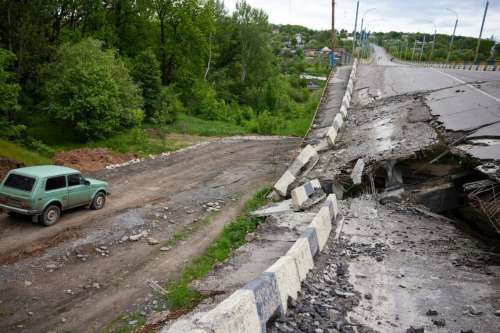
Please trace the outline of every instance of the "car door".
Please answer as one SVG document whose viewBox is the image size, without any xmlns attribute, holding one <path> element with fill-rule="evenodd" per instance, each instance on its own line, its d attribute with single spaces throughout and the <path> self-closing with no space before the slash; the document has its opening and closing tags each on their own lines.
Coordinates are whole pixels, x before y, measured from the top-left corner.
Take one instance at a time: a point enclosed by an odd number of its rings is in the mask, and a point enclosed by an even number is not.
<svg viewBox="0 0 500 333">
<path fill-rule="evenodd" d="M 69 206 L 73 206 L 84 205 L 88 204 L 90 200 L 90 186 L 85 184 L 85 179 L 79 174 L 72 174 L 67 176 L 68 180 L 68 195 L 69 199 L 68 200 Z"/>
<path fill-rule="evenodd" d="M 45 184 L 45 201 L 47 202 L 53 199 L 59 200 L 62 203 L 63 209 L 68 207 L 68 192 L 66 180 L 66 176 L 65 175 L 52 177 L 47 178 Z"/>
</svg>

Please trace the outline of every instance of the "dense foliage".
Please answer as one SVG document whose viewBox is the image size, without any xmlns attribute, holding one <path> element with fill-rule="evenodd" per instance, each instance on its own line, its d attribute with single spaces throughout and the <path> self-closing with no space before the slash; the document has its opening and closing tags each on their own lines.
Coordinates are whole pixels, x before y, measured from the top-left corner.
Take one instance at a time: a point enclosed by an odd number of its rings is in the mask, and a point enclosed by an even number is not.
<svg viewBox="0 0 500 333">
<path fill-rule="evenodd" d="M 15 80 L 15 74 L 11 70 L 12 65 L 15 60 L 15 56 L 13 53 L 6 50 L 0 49 L 0 124 L 0 129 L 4 130 L 4 136 L 11 136 L 16 129 L 12 124 L 15 119 L 16 112 L 19 110 L 18 97 L 20 87 Z"/>
<path fill-rule="evenodd" d="M 238 3 L 235 11 L 229 16 L 220 0 L 66 0 L 32 1 L 0 0 L 0 87 L 2 94 L 0 109 L 0 130 L 16 123 L 27 125 L 32 136 L 45 138 L 50 131 L 70 132 L 73 141 L 86 140 L 107 136 L 130 127 L 174 125 L 179 114 L 211 121 L 220 121 L 240 126 L 246 131 L 265 133 L 286 133 L 301 134 L 306 130 L 318 96 L 305 88 L 298 75 L 309 68 L 313 73 L 324 74 L 328 72 L 326 64 L 308 65 L 300 51 L 282 54 L 283 40 L 292 40 L 295 32 L 302 32 L 308 45 L 319 48 L 328 45 L 329 33 L 312 31 L 302 27 L 286 26 L 281 33 L 273 34 L 266 14 L 242 1 Z"/>
<path fill-rule="evenodd" d="M 432 43 L 434 39 L 434 35 L 430 34 L 393 32 L 387 33 L 375 33 L 371 36 L 376 43 L 385 47 L 393 56 L 404 59 L 410 60 L 413 56 L 414 60 L 444 62 L 447 58 L 450 44 L 451 36 L 442 34 L 436 34 L 436 42 L 433 50 Z M 449 60 L 452 62 L 474 62 L 475 52 L 477 44 L 477 38 L 460 36 L 455 36 Z M 479 55 L 480 62 L 490 59 L 495 59 L 500 60 L 500 46 L 492 49 L 495 43 L 490 40 L 483 39 L 480 44 Z M 424 51 L 420 57 L 421 43 L 425 37 Z M 416 48 L 414 53 L 415 40 L 417 40 Z"/>
<path fill-rule="evenodd" d="M 102 50 L 101 42 L 91 39 L 85 39 L 75 44 L 64 44 L 59 47 L 53 61 L 44 67 L 41 72 L 40 78 L 43 83 L 42 92 L 47 111 L 56 120 L 63 122 L 66 126 L 74 128 L 78 134 L 87 138 L 105 136 L 118 129 L 138 125 L 142 120 L 143 114 L 142 109 L 143 101 L 138 88 L 132 81 L 124 64 L 116 55 L 113 50 Z"/>
</svg>

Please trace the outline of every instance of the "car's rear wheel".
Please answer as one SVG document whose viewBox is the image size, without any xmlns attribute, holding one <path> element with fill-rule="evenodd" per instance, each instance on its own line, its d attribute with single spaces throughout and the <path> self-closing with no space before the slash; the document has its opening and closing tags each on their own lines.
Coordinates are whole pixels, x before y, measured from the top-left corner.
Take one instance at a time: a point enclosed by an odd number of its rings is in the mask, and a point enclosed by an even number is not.
<svg viewBox="0 0 500 333">
<path fill-rule="evenodd" d="M 55 205 L 49 205 L 44 211 L 41 217 L 41 222 L 46 226 L 50 226 L 56 223 L 59 219 L 61 214 L 61 210 L 59 206 Z"/>
<path fill-rule="evenodd" d="M 91 205 L 91 209 L 96 210 L 102 209 L 104 206 L 106 201 L 106 197 L 105 193 L 101 192 L 97 193 L 93 200 Z"/>
</svg>

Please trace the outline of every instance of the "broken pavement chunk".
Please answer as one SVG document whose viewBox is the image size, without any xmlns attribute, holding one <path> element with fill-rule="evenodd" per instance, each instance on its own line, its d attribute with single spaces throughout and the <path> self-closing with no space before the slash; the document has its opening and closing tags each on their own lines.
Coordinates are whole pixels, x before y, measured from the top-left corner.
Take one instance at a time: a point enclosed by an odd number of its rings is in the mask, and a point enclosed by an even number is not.
<svg viewBox="0 0 500 333">
<path fill-rule="evenodd" d="M 351 173 L 351 177 L 353 184 L 357 185 L 361 184 L 362 180 L 362 177 L 365 164 L 363 159 L 361 158 L 362 159 L 358 159 Z"/>
<path fill-rule="evenodd" d="M 318 179 L 315 179 L 309 182 L 308 182 L 303 185 L 296 188 L 292 191 L 292 204 L 293 208 L 297 209 L 301 209 L 309 198 L 316 190 L 321 189 L 321 185 Z"/>
</svg>

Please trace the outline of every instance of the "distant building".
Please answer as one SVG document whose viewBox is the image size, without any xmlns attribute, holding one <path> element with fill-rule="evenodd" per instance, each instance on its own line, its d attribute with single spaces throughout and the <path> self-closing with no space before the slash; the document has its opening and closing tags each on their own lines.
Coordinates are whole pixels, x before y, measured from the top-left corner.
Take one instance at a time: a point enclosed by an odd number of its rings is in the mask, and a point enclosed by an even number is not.
<svg viewBox="0 0 500 333">
<path fill-rule="evenodd" d="M 298 33 L 295 35 L 296 43 L 297 48 L 302 48 L 300 49 L 304 48 L 304 42 L 302 36 L 302 34 L 300 33 Z"/>
<path fill-rule="evenodd" d="M 273 28 L 272 30 L 272 34 L 279 34 L 280 33 L 280 29 L 278 28 Z"/>
</svg>

